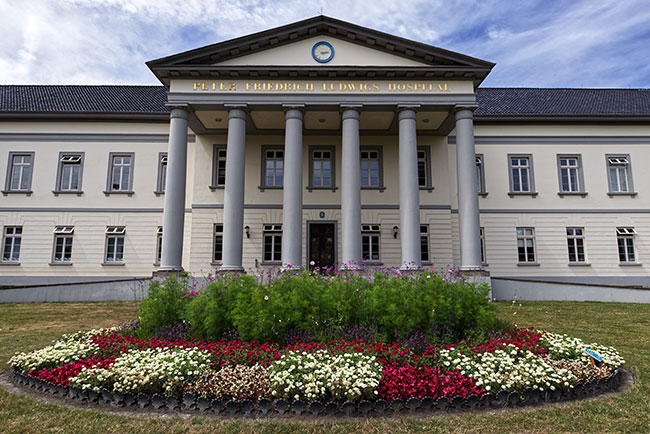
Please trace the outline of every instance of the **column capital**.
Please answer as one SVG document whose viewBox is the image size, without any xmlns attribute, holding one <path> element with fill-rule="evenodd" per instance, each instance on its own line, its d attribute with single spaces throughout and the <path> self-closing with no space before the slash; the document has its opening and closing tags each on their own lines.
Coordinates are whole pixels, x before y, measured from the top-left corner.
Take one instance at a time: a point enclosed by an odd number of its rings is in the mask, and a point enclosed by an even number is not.
<svg viewBox="0 0 650 434">
<path fill-rule="evenodd" d="M 456 120 L 465 119 L 473 119 L 473 113 L 478 107 L 478 105 L 456 105 L 453 109 L 453 113 L 455 114 Z"/>
<path fill-rule="evenodd" d="M 416 113 L 419 109 L 420 105 L 397 104 L 396 109 L 397 114 L 398 112 L 398 120 L 407 119 L 415 119 Z"/>
<path fill-rule="evenodd" d="M 246 115 L 248 112 L 248 104 L 224 104 L 225 109 L 229 112 L 229 119 L 238 118 L 246 120 Z"/>
<path fill-rule="evenodd" d="M 294 119 L 298 119 L 302 121 L 305 110 L 305 104 L 282 104 L 283 109 L 285 114 L 285 120 Z"/>
<path fill-rule="evenodd" d="M 342 113 L 346 111 L 353 111 L 360 112 L 363 106 L 363 104 L 359 103 L 347 103 L 345 104 L 340 104 L 339 109 L 340 112 Z"/>
<path fill-rule="evenodd" d="M 283 110 L 285 113 L 289 110 L 298 110 L 302 112 L 304 112 L 306 107 L 304 103 L 286 103 L 282 105 Z"/>
<path fill-rule="evenodd" d="M 179 117 L 184 119 L 188 119 L 189 115 L 193 110 L 189 104 L 179 103 L 168 103 L 164 105 L 170 112 L 170 117 L 172 118 Z"/>
<path fill-rule="evenodd" d="M 342 115 L 342 120 L 350 119 L 354 119 L 358 120 L 360 119 L 360 115 L 362 104 L 340 104 L 340 112 Z"/>
</svg>

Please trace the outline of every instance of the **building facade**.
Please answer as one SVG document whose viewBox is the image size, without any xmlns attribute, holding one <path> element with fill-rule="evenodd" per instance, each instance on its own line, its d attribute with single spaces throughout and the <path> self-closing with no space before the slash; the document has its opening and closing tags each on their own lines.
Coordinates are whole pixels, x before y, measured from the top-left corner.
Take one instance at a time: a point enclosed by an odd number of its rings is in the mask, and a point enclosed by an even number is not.
<svg viewBox="0 0 650 434">
<path fill-rule="evenodd" d="M 156 272 L 186 270 L 203 276 L 219 270 L 260 271 L 269 267 L 302 268 L 318 267 L 353 268 L 363 264 L 411 268 L 459 268 L 466 273 L 490 273 L 496 296 L 538 298 L 640 299 L 645 296 L 626 287 L 648 285 L 650 221 L 650 176 L 642 167 L 650 155 L 650 91 L 623 89 L 502 89 L 478 87 L 495 64 L 322 16 L 147 63 L 164 86 L 1 86 L 0 112 L 0 173 L 6 174 L 0 202 L 0 223 L 3 233 L 0 277 L 7 299 L 60 299 L 61 291 L 71 291 L 64 298 L 125 298 L 110 291 Z M 571 283 L 560 288 L 551 282 Z"/>
</svg>

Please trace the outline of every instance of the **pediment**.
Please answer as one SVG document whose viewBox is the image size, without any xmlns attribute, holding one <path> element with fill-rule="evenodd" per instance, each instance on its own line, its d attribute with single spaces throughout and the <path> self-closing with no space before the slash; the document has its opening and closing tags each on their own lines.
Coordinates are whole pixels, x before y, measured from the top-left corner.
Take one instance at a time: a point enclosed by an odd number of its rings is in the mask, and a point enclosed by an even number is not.
<svg viewBox="0 0 650 434">
<path fill-rule="evenodd" d="M 495 64 L 483 60 L 373 30 L 325 16 L 319 16 L 284 26 L 234 39 L 147 62 L 150 69 L 168 88 L 171 80 L 176 78 L 257 77 L 324 77 L 429 78 L 444 77 L 450 79 L 460 78 L 473 81 L 478 86 Z M 320 63 L 313 59 L 311 49 L 317 41 L 328 41 L 334 48 L 334 56 L 330 62 Z"/>
</svg>

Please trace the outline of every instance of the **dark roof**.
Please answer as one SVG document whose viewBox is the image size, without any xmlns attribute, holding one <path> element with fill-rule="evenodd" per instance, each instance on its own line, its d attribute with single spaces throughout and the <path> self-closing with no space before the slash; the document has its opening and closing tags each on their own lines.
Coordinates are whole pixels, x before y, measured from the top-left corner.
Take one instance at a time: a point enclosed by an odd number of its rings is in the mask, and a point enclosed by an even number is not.
<svg viewBox="0 0 650 434">
<path fill-rule="evenodd" d="M 479 107 L 476 112 L 477 117 L 497 117 L 580 116 L 650 116 L 650 89 L 569 89 L 547 88 L 478 88 L 477 99 Z M 168 113 L 165 107 L 167 99 L 165 88 L 161 86 L 129 86 L 19 85 L 0 85 L 0 113 L 10 114 L 29 113 L 62 113 L 91 114 L 95 113 L 155 115 Z"/>
</svg>

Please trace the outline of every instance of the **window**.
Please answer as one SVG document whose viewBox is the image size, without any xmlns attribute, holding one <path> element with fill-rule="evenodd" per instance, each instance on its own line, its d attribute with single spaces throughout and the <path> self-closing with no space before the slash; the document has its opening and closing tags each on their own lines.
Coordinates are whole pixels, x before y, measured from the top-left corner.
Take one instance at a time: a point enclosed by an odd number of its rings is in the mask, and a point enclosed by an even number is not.
<svg viewBox="0 0 650 434">
<path fill-rule="evenodd" d="M 308 189 L 330 188 L 335 189 L 334 154 L 334 147 L 314 147 L 310 149 L 310 176 Z"/>
<path fill-rule="evenodd" d="M 269 263 L 281 261 L 282 226 L 283 225 L 271 225 L 263 225 L 263 238 L 264 242 L 263 249 L 263 262 Z"/>
<path fill-rule="evenodd" d="M 586 263 L 585 252 L 585 246 L 584 229 L 575 227 L 576 228 L 566 228 L 568 252 L 569 263 Z"/>
<path fill-rule="evenodd" d="M 360 155 L 361 173 L 361 187 L 370 188 L 378 188 L 383 191 L 383 181 L 381 165 L 381 148 L 377 147 L 361 147 Z"/>
<path fill-rule="evenodd" d="M 566 194 L 578 194 L 585 195 L 584 182 L 582 168 L 581 155 L 558 155 L 557 159 L 559 182 L 559 195 L 562 196 Z"/>
<path fill-rule="evenodd" d="M 263 179 L 262 186 L 267 188 L 272 187 L 281 188 L 283 185 L 284 163 L 284 151 L 280 148 L 263 147 Z"/>
<path fill-rule="evenodd" d="M 210 188 L 213 189 L 222 188 L 225 186 L 226 178 L 226 146 L 222 145 L 214 145 L 213 156 L 212 186 L 211 184 Z"/>
<path fill-rule="evenodd" d="M 125 227 L 107 227 L 106 232 L 106 246 L 105 263 L 122 263 L 123 261 L 125 231 Z"/>
<path fill-rule="evenodd" d="M 83 166 L 84 153 L 60 153 L 57 174 L 57 178 L 54 193 L 69 193 L 67 192 L 81 193 L 82 168 Z"/>
<path fill-rule="evenodd" d="M 634 240 L 635 236 L 637 233 L 633 227 L 617 227 L 616 229 L 618 246 L 619 258 L 620 263 L 636 263 Z"/>
<path fill-rule="evenodd" d="M 517 235 L 518 257 L 518 262 L 523 264 L 528 263 L 536 263 L 535 248 L 534 228 L 516 228 Z"/>
<path fill-rule="evenodd" d="M 432 190 L 431 172 L 430 155 L 430 149 L 427 145 L 426 147 L 417 147 L 417 162 L 418 180 L 418 184 L 421 189 L 425 189 Z"/>
<path fill-rule="evenodd" d="M 479 233 L 480 239 L 480 256 L 481 264 L 487 264 L 486 258 L 485 241 L 485 237 L 484 235 L 485 231 L 483 227 L 480 227 Z"/>
<path fill-rule="evenodd" d="M 71 258 L 73 239 L 74 227 L 70 226 L 57 226 L 54 230 L 54 242 L 52 263 L 71 263 Z"/>
<path fill-rule="evenodd" d="M 161 194 L 165 192 L 167 170 L 168 154 L 165 152 L 160 152 L 158 159 L 158 173 L 156 189 L 155 194 Z"/>
<path fill-rule="evenodd" d="M 223 245 L 223 224 L 214 224 L 214 231 L 213 254 L 213 263 L 219 263 L 222 261 Z"/>
<path fill-rule="evenodd" d="M 163 229 L 164 228 L 160 225 L 157 229 L 156 234 L 156 258 L 154 264 L 154 265 L 158 265 L 161 263 L 162 253 L 163 230 Z"/>
<path fill-rule="evenodd" d="M 630 157 L 627 153 L 620 155 L 606 155 L 607 163 L 609 191 L 608 195 L 624 194 L 635 195 L 632 180 L 630 164 Z"/>
<path fill-rule="evenodd" d="M 478 188 L 478 194 L 483 197 L 487 196 L 487 193 L 485 183 L 484 162 L 484 158 L 482 154 L 477 154 L 475 157 L 476 170 L 477 174 Z"/>
<path fill-rule="evenodd" d="M 118 154 L 110 153 L 109 158 L 109 172 L 106 193 L 132 193 L 133 169 L 134 154 L 132 153 Z"/>
<path fill-rule="evenodd" d="M 424 263 L 430 263 L 429 238 L 429 225 L 420 225 L 420 235 L 421 257 L 421 261 Z"/>
<path fill-rule="evenodd" d="M 535 196 L 537 194 L 534 190 L 534 181 L 533 174 L 532 155 L 527 154 L 525 155 L 508 155 L 510 175 L 509 177 L 510 185 L 510 195 L 526 194 Z"/>
<path fill-rule="evenodd" d="M 17 262 L 19 261 L 22 232 L 22 226 L 5 226 L 4 233 L 2 259 L 3 262 Z"/>
<path fill-rule="evenodd" d="M 8 167 L 4 193 L 31 193 L 31 187 L 33 168 L 34 156 L 34 152 L 10 152 L 9 155 Z"/>
<path fill-rule="evenodd" d="M 372 262 L 380 261 L 379 247 L 380 237 L 380 225 L 362 225 L 361 229 L 362 251 L 362 257 L 363 261 Z"/>
</svg>

